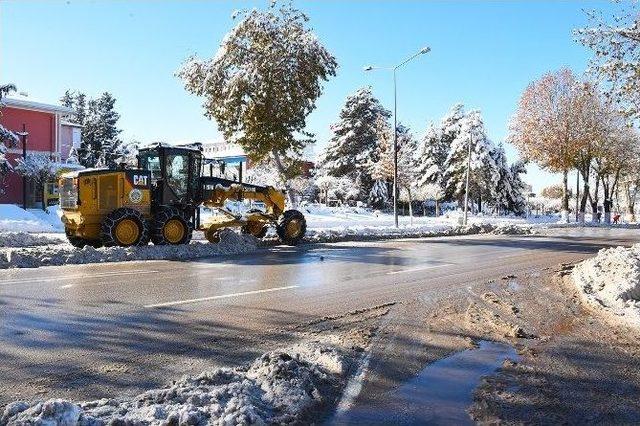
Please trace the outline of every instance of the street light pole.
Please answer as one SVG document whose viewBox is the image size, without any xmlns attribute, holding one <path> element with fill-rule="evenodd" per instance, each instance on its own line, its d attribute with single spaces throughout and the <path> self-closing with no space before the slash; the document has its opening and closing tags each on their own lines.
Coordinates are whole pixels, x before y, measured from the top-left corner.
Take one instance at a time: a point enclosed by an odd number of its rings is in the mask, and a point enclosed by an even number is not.
<svg viewBox="0 0 640 426">
<path fill-rule="evenodd" d="M 398 216 L 398 205 L 397 201 L 398 197 L 398 154 L 397 131 L 397 70 L 404 65 L 420 55 L 430 52 L 430 47 L 425 47 L 393 68 L 384 68 L 369 66 L 364 68 L 365 71 L 369 71 L 377 69 L 393 70 L 394 111 L 393 143 L 394 149 L 394 162 L 393 185 L 393 202 L 394 222 L 396 229 L 399 225 Z"/>
<path fill-rule="evenodd" d="M 465 196 L 464 206 L 464 210 L 463 225 L 467 226 L 468 216 L 468 198 L 469 190 L 470 170 L 471 158 L 473 138 L 473 133 L 471 131 L 470 135 L 468 147 L 468 153 L 466 173 Z"/>
<path fill-rule="evenodd" d="M 398 218 L 398 210 L 397 212 L 398 205 L 397 201 L 398 195 L 398 155 L 397 132 L 397 85 L 396 74 L 397 66 L 393 71 L 394 100 L 394 129 L 393 136 L 394 162 L 393 185 L 393 201 L 394 223 L 397 229 L 399 225 Z"/>
</svg>

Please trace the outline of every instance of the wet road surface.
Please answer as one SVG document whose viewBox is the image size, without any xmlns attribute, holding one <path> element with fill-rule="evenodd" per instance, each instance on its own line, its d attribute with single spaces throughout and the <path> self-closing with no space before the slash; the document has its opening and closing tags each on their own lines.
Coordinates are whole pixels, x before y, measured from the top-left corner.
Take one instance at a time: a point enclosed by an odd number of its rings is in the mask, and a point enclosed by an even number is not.
<svg viewBox="0 0 640 426">
<path fill-rule="evenodd" d="M 121 392 L 135 394 L 145 389 L 162 385 L 185 374 L 197 373 L 212 366 L 241 364 L 291 338 L 286 331 L 295 325 L 321 317 L 418 297 L 436 299 L 485 285 L 487 276 L 505 275 L 582 259 L 609 245 L 628 245 L 640 241 L 640 231 L 585 228 L 581 230 L 554 230 L 552 235 L 520 236 L 478 236 L 324 244 L 266 249 L 247 256 L 208 259 L 195 262 L 148 261 L 0 271 L 0 380 L 0 406 L 17 398 L 58 397 L 84 399 L 113 396 Z"/>
</svg>

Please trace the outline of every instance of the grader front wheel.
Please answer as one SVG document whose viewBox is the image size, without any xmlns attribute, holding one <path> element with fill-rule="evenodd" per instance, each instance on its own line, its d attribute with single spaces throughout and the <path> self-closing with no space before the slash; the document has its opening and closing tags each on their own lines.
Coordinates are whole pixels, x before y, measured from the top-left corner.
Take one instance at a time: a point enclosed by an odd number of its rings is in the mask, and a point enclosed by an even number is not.
<svg viewBox="0 0 640 426">
<path fill-rule="evenodd" d="M 303 214 L 296 210 L 288 210 L 283 213 L 276 226 L 276 231 L 281 242 L 290 245 L 297 245 L 304 236 L 306 232 L 306 220 Z"/>
<path fill-rule="evenodd" d="M 149 232 L 147 224 L 142 215 L 139 211 L 129 208 L 120 208 L 108 214 L 102 224 L 101 231 L 101 238 L 104 246 L 120 246 L 125 247 L 143 245 L 147 244 L 149 240 L 148 237 Z"/>
<path fill-rule="evenodd" d="M 188 244 L 192 237 L 193 228 L 189 221 L 180 210 L 174 207 L 165 207 L 158 211 L 154 218 L 154 225 L 151 239 L 155 245 L 168 245 Z"/>
</svg>

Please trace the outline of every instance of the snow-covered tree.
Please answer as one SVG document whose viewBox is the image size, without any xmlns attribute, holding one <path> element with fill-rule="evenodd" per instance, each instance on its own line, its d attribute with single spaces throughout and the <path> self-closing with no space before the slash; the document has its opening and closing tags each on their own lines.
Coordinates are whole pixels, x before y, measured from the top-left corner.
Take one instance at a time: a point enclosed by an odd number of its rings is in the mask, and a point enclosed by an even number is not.
<svg viewBox="0 0 640 426">
<path fill-rule="evenodd" d="M 389 189 L 389 185 L 387 181 L 383 180 L 375 180 L 373 185 L 369 193 L 369 202 L 373 207 L 380 208 L 384 206 L 389 202 L 390 198 Z"/>
<path fill-rule="evenodd" d="M 354 181 L 358 180 L 362 185 L 359 189 L 361 193 L 361 200 L 366 198 L 376 178 L 372 177 L 372 172 L 379 160 L 380 152 L 384 147 L 378 146 L 378 140 L 384 139 L 381 143 L 389 144 L 389 127 L 386 122 L 390 114 L 373 95 L 370 87 L 359 88 L 354 94 L 348 96 L 339 114 L 339 120 L 330 127 L 333 134 L 321 159 L 321 166 L 326 173 L 336 177 L 348 176 Z"/>
<path fill-rule="evenodd" d="M 97 99 L 93 99 L 89 101 L 87 111 L 83 125 L 81 146 L 79 150 L 80 160 L 81 164 L 86 167 L 93 167 L 101 161 L 106 162 L 116 154 L 114 151 L 119 144 L 118 136 L 121 131 L 117 127 L 117 122 L 120 116 L 114 109 L 116 100 L 110 93 L 106 92 Z"/>
<path fill-rule="evenodd" d="M 418 185 L 415 190 L 415 199 L 420 200 L 424 202 L 429 200 L 433 200 L 435 204 L 435 216 L 440 216 L 440 203 L 444 198 L 446 194 L 445 194 L 444 190 L 440 184 L 427 184 L 425 185 Z"/>
<path fill-rule="evenodd" d="M 521 174 L 526 173 L 526 169 L 522 161 L 518 161 L 510 165 L 508 163 L 505 151 L 501 143 L 492 150 L 491 155 L 496 166 L 499 178 L 493 191 L 494 195 L 491 204 L 500 212 L 510 211 L 516 214 L 524 214 L 526 194 L 525 196 L 526 184 L 522 179 Z"/>
<path fill-rule="evenodd" d="M 438 127 L 432 122 L 427 129 L 419 149 L 416 161 L 416 170 L 417 182 L 419 186 L 432 185 L 437 185 L 442 186 L 444 169 L 444 164 L 448 154 L 449 146 L 447 146 L 443 137 L 442 127 Z"/>
<path fill-rule="evenodd" d="M 16 163 L 14 170 L 21 175 L 36 183 L 39 191 L 43 194 L 45 184 L 55 179 L 57 171 L 59 170 L 60 164 L 53 160 L 51 158 L 48 154 L 40 153 L 28 153 L 26 159 L 21 157 L 16 159 Z"/>
<path fill-rule="evenodd" d="M 605 18 L 601 12 L 595 11 L 587 11 L 590 22 L 589 26 L 575 31 L 578 41 L 593 50 L 594 54 L 589 71 L 605 84 L 608 97 L 614 100 L 628 116 L 635 119 L 640 118 L 640 20 L 637 2 L 614 2 L 620 5 L 611 18 Z"/>
<path fill-rule="evenodd" d="M 471 111 L 460 120 L 456 120 L 455 127 L 450 125 L 448 134 L 454 137 L 450 145 L 450 149 L 445 164 L 443 179 L 446 198 L 456 199 L 462 204 L 465 195 L 466 177 L 469 145 L 471 144 L 471 155 L 469 181 L 469 200 L 476 200 L 478 204 L 478 210 L 482 210 L 482 199 L 489 200 L 493 199 L 495 186 L 499 179 L 497 167 L 491 155 L 493 144 L 487 137 L 480 111 Z"/>
<path fill-rule="evenodd" d="M 4 178 L 11 169 L 12 167 L 6 156 L 8 148 L 15 146 L 18 142 L 18 136 L 13 132 L 6 128 L 0 123 L 0 193 L 4 192 Z M 2 105 L 3 107 L 2 99 L 9 93 L 16 90 L 16 86 L 12 84 L 2 84 L 0 87 L 0 119 L 2 116 Z"/>
<path fill-rule="evenodd" d="M 365 180 L 369 179 L 373 182 L 368 193 L 368 202 L 376 208 L 383 208 L 388 202 L 391 197 L 391 186 L 393 181 L 394 169 L 393 146 L 393 137 L 392 130 L 385 116 L 380 115 L 376 119 L 375 126 L 375 147 L 370 153 L 368 160 L 368 168 L 364 168 L 362 173 L 357 175 L 361 177 L 364 176 Z"/>
<path fill-rule="evenodd" d="M 398 160 L 398 171 L 397 175 L 398 195 L 399 200 L 408 203 L 409 209 L 409 214 L 412 221 L 413 218 L 413 202 L 415 198 L 415 194 L 417 185 L 416 154 L 417 146 L 417 141 L 409 129 L 400 123 L 397 130 Z"/>
<path fill-rule="evenodd" d="M 318 176 L 315 180 L 315 184 L 318 188 L 319 192 L 320 201 L 328 202 L 329 193 L 330 189 L 336 185 L 337 178 L 333 176 L 327 174 Z"/>
<path fill-rule="evenodd" d="M 204 97 L 205 116 L 216 120 L 218 127 L 229 142 L 239 144 L 253 161 L 258 162 L 270 157 L 287 185 L 287 158 L 299 159 L 305 146 L 313 141 L 313 135 L 305 131 L 306 118 L 315 108 L 316 101 L 322 92 L 322 83 L 336 74 L 337 64 L 335 59 L 325 48 L 307 25 L 309 19 L 304 13 L 289 6 L 278 7 L 274 1 L 270 9 L 264 11 L 255 9 L 239 12 L 240 21 L 224 38 L 215 56 L 209 60 L 192 57 L 185 62 L 177 73 L 190 93 Z"/>
</svg>

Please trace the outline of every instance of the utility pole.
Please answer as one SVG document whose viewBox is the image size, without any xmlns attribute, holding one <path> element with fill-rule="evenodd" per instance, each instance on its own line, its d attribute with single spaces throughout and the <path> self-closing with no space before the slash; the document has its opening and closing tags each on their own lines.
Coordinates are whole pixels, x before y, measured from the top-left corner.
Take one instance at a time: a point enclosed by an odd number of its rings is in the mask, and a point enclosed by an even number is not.
<svg viewBox="0 0 640 426">
<path fill-rule="evenodd" d="M 467 225 L 468 217 L 468 199 L 469 189 L 470 171 L 471 157 L 473 138 L 473 133 L 470 131 L 470 135 L 468 147 L 468 156 L 467 161 L 466 178 L 465 191 L 464 212 L 463 225 Z"/>
</svg>

